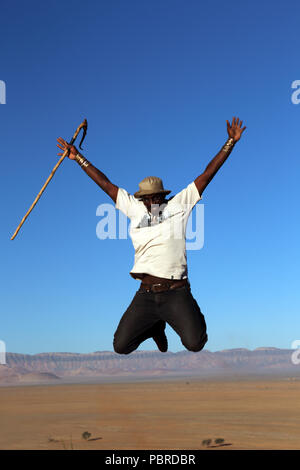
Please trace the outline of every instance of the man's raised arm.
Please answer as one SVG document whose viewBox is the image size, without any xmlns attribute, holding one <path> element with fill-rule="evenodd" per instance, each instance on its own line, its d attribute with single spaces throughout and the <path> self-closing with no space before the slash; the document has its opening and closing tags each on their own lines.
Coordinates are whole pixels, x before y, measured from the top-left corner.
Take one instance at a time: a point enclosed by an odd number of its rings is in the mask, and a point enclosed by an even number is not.
<svg viewBox="0 0 300 470">
<path fill-rule="evenodd" d="M 64 151 L 69 149 L 69 158 L 76 161 L 87 174 L 87 175 L 91 177 L 100 188 L 111 197 L 114 202 L 116 203 L 117 196 L 119 187 L 113 184 L 112 184 L 108 178 L 99 170 L 95 167 L 79 153 L 75 146 L 68 144 L 62 137 L 57 139 L 58 142 L 57 147 Z M 59 156 L 63 155 L 62 153 L 58 153 Z"/>
<path fill-rule="evenodd" d="M 198 190 L 200 197 L 206 187 L 229 156 L 232 150 L 236 143 L 240 138 L 242 133 L 247 127 L 242 128 L 242 121 L 238 120 L 240 119 L 233 117 L 231 126 L 227 120 L 227 130 L 229 138 L 225 144 L 219 152 L 211 161 L 208 165 L 203 173 L 194 180 L 195 184 Z"/>
</svg>

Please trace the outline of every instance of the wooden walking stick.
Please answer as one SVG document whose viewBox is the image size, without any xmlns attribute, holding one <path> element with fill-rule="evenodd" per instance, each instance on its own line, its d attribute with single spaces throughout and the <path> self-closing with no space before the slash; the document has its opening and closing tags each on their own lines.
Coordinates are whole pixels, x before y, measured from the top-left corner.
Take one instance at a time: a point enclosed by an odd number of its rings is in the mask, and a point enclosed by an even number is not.
<svg viewBox="0 0 300 470">
<path fill-rule="evenodd" d="M 50 181 L 54 175 L 57 169 L 69 152 L 68 148 L 63 154 L 53 169 L 42 188 L 38 194 L 36 198 L 27 212 L 20 223 L 15 232 L 11 238 L 12 241 L 15 238 L 21 227 L 30 213 L 33 209 Z M 70 145 L 74 145 L 73 144 L 82 128 L 83 130 L 83 135 L 78 148 L 82 149 L 81 145 L 86 135 L 87 129 L 87 120 L 85 119 L 76 130 L 70 142 Z"/>
</svg>

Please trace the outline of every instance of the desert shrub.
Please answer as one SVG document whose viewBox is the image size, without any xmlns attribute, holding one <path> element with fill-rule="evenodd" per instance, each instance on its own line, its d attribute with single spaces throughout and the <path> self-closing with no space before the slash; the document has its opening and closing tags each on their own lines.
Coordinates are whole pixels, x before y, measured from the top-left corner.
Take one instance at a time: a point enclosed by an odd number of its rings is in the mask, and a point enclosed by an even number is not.
<svg viewBox="0 0 300 470">
<path fill-rule="evenodd" d="M 224 439 L 222 438 L 219 438 L 215 439 L 215 441 L 216 444 L 220 444 L 224 443 Z"/>
<path fill-rule="evenodd" d="M 208 447 L 211 443 L 212 442 L 211 439 L 206 439 L 202 441 L 202 445 L 205 446 L 207 446 Z"/>
</svg>

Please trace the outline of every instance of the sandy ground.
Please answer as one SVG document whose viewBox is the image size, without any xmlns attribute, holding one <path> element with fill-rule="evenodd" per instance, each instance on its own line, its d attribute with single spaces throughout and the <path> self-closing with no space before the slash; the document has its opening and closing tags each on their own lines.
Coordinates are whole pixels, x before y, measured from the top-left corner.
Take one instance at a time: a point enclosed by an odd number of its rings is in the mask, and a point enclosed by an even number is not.
<svg viewBox="0 0 300 470">
<path fill-rule="evenodd" d="M 215 449 L 300 449 L 300 381 L 287 379 L 275 380 L 216 380 L 182 379 L 171 382 L 157 382 L 79 385 L 65 385 L 4 387 L 0 388 L 0 449 L 148 449 L 203 449 L 202 440 L 224 438 L 224 445 Z M 91 434 L 90 440 L 84 440 L 81 434 L 86 431 Z"/>
</svg>

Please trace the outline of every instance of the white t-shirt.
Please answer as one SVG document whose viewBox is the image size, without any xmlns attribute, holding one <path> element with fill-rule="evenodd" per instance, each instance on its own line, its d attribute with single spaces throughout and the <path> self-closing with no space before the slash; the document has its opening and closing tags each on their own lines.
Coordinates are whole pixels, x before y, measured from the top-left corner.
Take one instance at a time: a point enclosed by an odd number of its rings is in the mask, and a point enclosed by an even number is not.
<svg viewBox="0 0 300 470">
<path fill-rule="evenodd" d="M 143 278 L 142 274 L 145 273 L 155 276 L 170 279 L 187 279 L 186 237 L 186 225 L 192 209 L 197 202 L 202 199 L 193 180 L 187 187 L 177 194 L 164 206 L 159 219 L 152 216 L 148 211 L 144 203 L 128 193 L 125 189 L 119 187 L 116 202 L 116 208 L 122 211 L 130 220 L 130 235 L 135 251 L 134 265 L 130 273 L 134 279 Z"/>
</svg>

